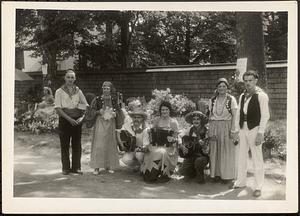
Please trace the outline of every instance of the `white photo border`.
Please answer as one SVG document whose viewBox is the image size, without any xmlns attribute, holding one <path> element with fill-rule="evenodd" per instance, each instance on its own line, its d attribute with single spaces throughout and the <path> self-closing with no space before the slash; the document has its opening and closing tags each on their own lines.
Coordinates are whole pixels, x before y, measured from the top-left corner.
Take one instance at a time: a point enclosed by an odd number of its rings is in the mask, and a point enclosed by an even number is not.
<svg viewBox="0 0 300 216">
<path fill-rule="evenodd" d="M 289 213 L 298 211 L 298 148 L 297 144 L 298 136 L 298 68 L 297 47 L 298 40 L 297 22 L 298 18 L 296 1 L 260 1 L 256 2 L 138 2 L 103 2 L 2 2 L 2 93 L 2 170 L 2 209 L 3 213 L 246 213 L 244 212 L 253 213 Z M 13 197 L 14 128 L 13 123 L 14 110 L 13 106 L 14 102 L 14 80 L 15 40 L 15 9 L 57 9 L 80 10 L 136 10 L 203 11 L 288 11 L 288 73 L 287 80 L 288 84 L 287 125 L 287 150 L 286 181 L 286 200 L 227 200 L 200 200 L 164 199 L 125 199 L 54 198 L 19 198 Z"/>
</svg>

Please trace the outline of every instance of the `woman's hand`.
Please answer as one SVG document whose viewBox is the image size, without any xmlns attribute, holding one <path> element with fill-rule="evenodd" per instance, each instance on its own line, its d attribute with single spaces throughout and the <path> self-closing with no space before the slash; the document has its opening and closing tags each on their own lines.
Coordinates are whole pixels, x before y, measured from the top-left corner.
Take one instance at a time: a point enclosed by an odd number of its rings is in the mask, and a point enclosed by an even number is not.
<svg viewBox="0 0 300 216">
<path fill-rule="evenodd" d="M 229 135 L 230 139 L 236 140 L 238 136 L 238 131 L 233 131 L 231 130 Z"/>
</svg>

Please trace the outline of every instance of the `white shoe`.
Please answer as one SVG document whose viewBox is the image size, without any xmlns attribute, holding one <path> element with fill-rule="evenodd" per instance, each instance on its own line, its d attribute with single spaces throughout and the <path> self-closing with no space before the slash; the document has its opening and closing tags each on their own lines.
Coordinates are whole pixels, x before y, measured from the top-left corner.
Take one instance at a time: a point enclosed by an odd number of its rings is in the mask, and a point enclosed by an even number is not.
<svg viewBox="0 0 300 216">
<path fill-rule="evenodd" d="M 99 175 L 100 174 L 99 169 L 95 169 L 93 172 L 93 175 Z"/>
<path fill-rule="evenodd" d="M 114 170 L 108 170 L 109 173 L 113 174 L 114 172 Z"/>
</svg>

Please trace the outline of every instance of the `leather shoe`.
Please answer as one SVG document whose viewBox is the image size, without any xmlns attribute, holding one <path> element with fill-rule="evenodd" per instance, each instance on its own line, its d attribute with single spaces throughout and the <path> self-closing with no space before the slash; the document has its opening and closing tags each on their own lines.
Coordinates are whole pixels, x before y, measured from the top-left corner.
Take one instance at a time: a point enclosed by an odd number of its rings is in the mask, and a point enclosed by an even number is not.
<svg viewBox="0 0 300 216">
<path fill-rule="evenodd" d="M 231 182 L 231 180 L 223 179 L 220 180 L 221 184 L 227 184 Z"/>
<path fill-rule="evenodd" d="M 75 175 L 83 175 L 83 172 L 81 170 L 77 169 L 78 170 L 72 170 L 72 173 Z"/>
<path fill-rule="evenodd" d="M 170 181 L 170 178 L 166 175 L 160 175 L 157 180 L 158 183 L 164 183 Z"/>
<path fill-rule="evenodd" d="M 237 186 L 233 184 L 229 186 L 229 189 L 241 189 L 247 187 L 245 186 Z"/>
<path fill-rule="evenodd" d="M 218 176 L 217 176 L 213 178 L 213 182 L 216 183 L 220 182 L 221 180 L 222 179 Z"/>
<path fill-rule="evenodd" d="M 62 174 L 65 175 L 69 175 L 70 171 L 68 170 L 62 170 Z"/>
<path fill-rule="evenodd" d="M 253 193 L 254 198 L 255 197 L 257 197 L 261 196 L 261 190 L 255 190 Z"/>
</svg>

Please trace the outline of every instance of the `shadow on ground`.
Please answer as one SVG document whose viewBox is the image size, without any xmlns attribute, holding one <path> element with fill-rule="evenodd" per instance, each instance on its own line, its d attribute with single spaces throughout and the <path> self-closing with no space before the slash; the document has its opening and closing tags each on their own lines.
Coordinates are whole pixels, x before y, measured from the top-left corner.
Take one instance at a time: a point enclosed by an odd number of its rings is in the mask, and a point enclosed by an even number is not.
<svg viewBox="0 0 300 216">
<path fill-rule="evenodd" d="M 14 148 L 15 152 L 14 163 L 14 197 L 57 197 L 80 198 L 146 198 L 150 199 L 154 198 L 167 199 L 221 199 L 225 200 L 238 199 L 254 199 L 252 193 L 253 175 L 249 173 L 249 184 L 247 188 L 240 190 L 227 189 L 229 185 L 211 182 L 208 178 L 206 184 L 201 185 L 191 180 L 176 178 L 167 183 L 153 184 L 146 184 L 138 173 L 124 167 L 122 167 L 112 174 L 108 173 L 103 173 L 97 176 L 93 175 L 88 163 L 89 159 L 89 138 L 86 134 L 83 138 L 83 148 L 82 165 L 83 175 L 61 175 L 59 141 L 57 135 L 40 135 L 40 136 L 23 133 L 15 133 L 15 144 Z M 285 179 L 274 176 L 271 172 L 267 173 L 263 190 L 263 195 L 257 199 L 270 200 L 280 200 L 285 199 Z"/>
</svg>

